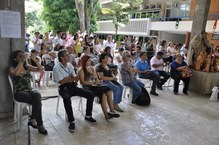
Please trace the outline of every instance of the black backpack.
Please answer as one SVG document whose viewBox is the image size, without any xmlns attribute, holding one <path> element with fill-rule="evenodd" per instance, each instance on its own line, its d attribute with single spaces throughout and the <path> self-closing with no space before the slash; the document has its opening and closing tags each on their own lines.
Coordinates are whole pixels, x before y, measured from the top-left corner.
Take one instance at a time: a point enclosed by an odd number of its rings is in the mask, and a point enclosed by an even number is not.
<svg viewBox="0 0 219 145">
<path fill-rule="evenodd" d="M 149 95 L 146 89 L 144 88 L 142 88 L 142 91 L 138 98 L 136 100 L 136 104 L 142 106 L 146 106 L 150 104 L 151 102 L 150 96 Z"/>
</svg>

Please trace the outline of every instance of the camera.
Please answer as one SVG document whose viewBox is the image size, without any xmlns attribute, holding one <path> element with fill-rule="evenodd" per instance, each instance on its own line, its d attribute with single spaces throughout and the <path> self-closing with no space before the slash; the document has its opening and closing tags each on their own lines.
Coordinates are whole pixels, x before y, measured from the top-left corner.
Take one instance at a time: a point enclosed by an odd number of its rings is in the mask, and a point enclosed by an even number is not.
<svg viewBox="0 0 219 145">
<path fill-rule="evenodd" d="M 39 39 L 43 39 L 43 35 L 41 33 L 39 36 Z"/>
</svg>

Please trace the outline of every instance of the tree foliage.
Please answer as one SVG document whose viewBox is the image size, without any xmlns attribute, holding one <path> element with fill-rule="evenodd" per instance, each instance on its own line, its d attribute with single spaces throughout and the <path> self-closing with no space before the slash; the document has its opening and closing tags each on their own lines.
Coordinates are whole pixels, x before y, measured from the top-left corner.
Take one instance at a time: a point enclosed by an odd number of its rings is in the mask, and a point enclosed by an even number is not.
<svg viewBox="0 0 219 145">
<path fill-rule="evenodd" d="M 132 11 L 133 10 L 137 7 L 143 3 L 143 0 L 116 0 L 123 3 L 127 3 L 131 6 L 129 7 Z"/>
<path fill-rule="evenodd" d="M 36 4 L 39 8 L 40 7 L 42 6 L 40 2 L 36 2 L 33 0 L 32 1 L 28 1 L 27 3 L 25 2 L 26 7 L 25 8 L 25 26 L 26 32 L 30 33 L 34 33 L 36 31 L 44 32 L 45 28 L 45 24 L 43 20 L 41 18 L 41 11 L 35 7 Z"/>
<path fill-rule="evenodd" d="M 116 36 L 115 37 L 116 39 L 118 28 L 119 30 L 119 27 L 125 26 L 128 22 L 129 21 L 129 17 L 127 12 L 124 10 L 127 9 L 129 6 L 129 4 L 116 1 L 113 1 L 110 8 L 102 8 L 102 12 L 103 14 L 107 14 L 111 16 L 113 20 L 113 22 L 115 29 Z"/>
<path fill-rule="evenodd" d="M 42 23 L 40 19 L 40 16 L 36 14 L 38 13 L 35 11 L 31 11 L 33 12 L 29 12 L 25 13 L 25 26 L 26 28 L 38 26 L 43 24 Z"/>
<path fill-rule="evenodd" d="M 43 2 L 43 8 L 42 17 L 46 23 L 46 24 L 48 28 L 56 31 L 57 30 L 73 32 L 76 32 L 79 28 L 79 21 L 75 4 L 73 0 L 42 0 Z"/>
</svg>

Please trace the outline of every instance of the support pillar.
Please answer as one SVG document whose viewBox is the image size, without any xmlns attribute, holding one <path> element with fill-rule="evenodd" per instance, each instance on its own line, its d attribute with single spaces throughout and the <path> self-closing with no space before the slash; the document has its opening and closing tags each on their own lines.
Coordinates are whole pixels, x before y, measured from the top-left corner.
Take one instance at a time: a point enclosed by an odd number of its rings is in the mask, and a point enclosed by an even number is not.
<svg viewBox="0 0 219 145">
<path fill-rule="evenodd" d="M 0 37 L 0 81 L 1 85 L 0 90 L 0 118 L 6 118 L 12 116 L 13 112 L 13 100 L 11 90 L 8 79 L 8 70 L 11 63 L 10 59 L 11 55 L 11 53 L 15 50 L 24 50 L 25 46 L 24 33 L 25 33 L 24 28 L 25 23 L 24 18 L 24 0 L 1 0 L 0 3 L 0 10 L 9 10 L 19 12 L 21 13 L 21 30 L 22 38 L 17 39 L 3 38 Z"/>
<path fill-rule="evenodd" d="M 191 35 L 191 40 L 196 34 L 200 34 L 204 32 L 205 32 L 207 22 L 208 18 L 208 16 L 211 0 L 196 0 L 195 9 L 193 20 Z M 192 61 L 193 50 L 191 49 L 188 50 L 188 54 L 187 61 L 188 65 L 191 65 Z"/>
</svg>

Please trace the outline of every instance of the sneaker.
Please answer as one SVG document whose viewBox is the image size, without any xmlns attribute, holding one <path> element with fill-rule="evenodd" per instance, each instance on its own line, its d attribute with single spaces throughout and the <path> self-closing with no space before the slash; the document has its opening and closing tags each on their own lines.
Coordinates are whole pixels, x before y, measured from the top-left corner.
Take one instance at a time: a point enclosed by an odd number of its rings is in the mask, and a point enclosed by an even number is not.
<svg viewBox="0 0 219 145">
<path fill-rule="evenodd" d="M 184 91 L 183 90 L 183 94 L 188 95 L 188 93 Z"/>
<path fill-rule="evenodd" d="M 155 92 L 150 92 L 151 95 L 158 96 L 159 94 Z"/>
<path fill-rule="evenodd" d="M 111 117 L 117 118 L 121 116 L 120 115 L 114 112 L 110 112 L 107 114 Z"/>
<path fill-rule="evenodd" d="M 38 129 L 39 127 L 37 124 L 36 120 L 34 119 L 32 119 L 28 121 L 28 125 L 34 128 L 34 129 Z"/>
<path fill-rule="evenodd" d="M 68 128 L 70 132 L 74 132 L 75 130 L 75 123 L 72 122 L 72 124 L 71 122 Z"/>
<path fill-rule="evenodd" d="M 92 123 L 96 123 L 97 121 L 91 117 L 86 117 L 85 115 L 85 120 L 86 120 Z"/>
<path fill-rule="evenodd" d="M 174 95 L 178 95 L 178 92 L 174 92 Z"/>
<path fill-rule="evenodd" d="M 47 135 L 48 133 L 44 126 L 43 125 L 38 127 L 38 132 L 44 135 Z"/>
</svg>

